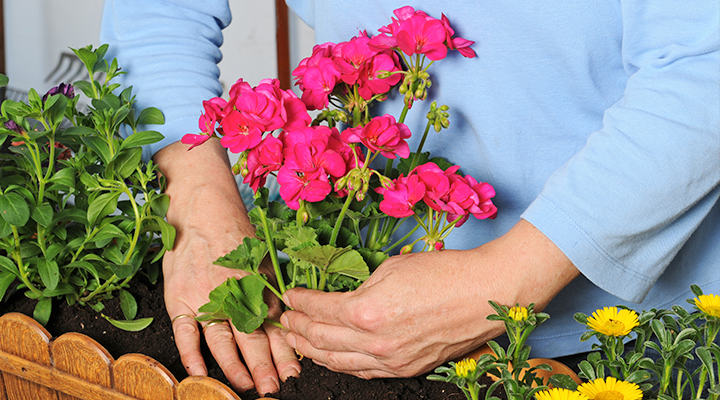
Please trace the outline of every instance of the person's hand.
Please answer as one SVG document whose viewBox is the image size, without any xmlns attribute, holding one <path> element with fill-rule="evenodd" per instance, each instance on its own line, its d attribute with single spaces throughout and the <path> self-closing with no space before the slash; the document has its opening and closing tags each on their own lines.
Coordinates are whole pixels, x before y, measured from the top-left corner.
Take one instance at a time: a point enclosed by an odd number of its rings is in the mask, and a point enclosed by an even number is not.
<svg viewBox="0 0 720 400">
<path fill-rule="evenodd" d="M 504 331 L 503 323 L 487 321 L 486 316 L 494 312 L 487 300 L 509 305 L 536 303 L 536 310 L 541 310 L 566 285 L 579 275 L 578 271 L 557 247 L 528 222 L 521 221 L 505 236 L 472 250 L 463 251 L 447 250 L 390 257 L 356 291 L 343 293 L 326 293 L 303 289 L 292 289 L 285 292 L 284 302 L 295 310 L 283 312 L 280 322 L 290 330 L 287 340 L 299 353 L 332 370 L 351 374 L 366 379 L 378 377 L 407 377 L 426 372 L 450 359 L 462 356 Z"/>
<path fill-rule="evenodd" d="M 171 197 L 167 218 L 177 231 L 174 249 L 164 255 L 163 264 L 166 308 L 173 323 L 174 336 L 183 364 L 190 375 L 207 375 L 207 369 L 200 350 L 201 331 L 213 356 L 233 387 L 242 391 L 255 387 L 260 394 L 275 392 L 279 387 L 279 380 L 299 374 L 300 366 L 295 353 L 285 340 L 285 331 L 271 324 L 266 324 L 252 334 L 240 333 L 228 323 L 203 322 L 200 328 L 193 317 L 197 315 L 198 308 L 209 301 L 208 294 L 230 277 L 242 277 L 243 272 L 213 265 L 214 261 L 236 247 L 244 237 L 254 236 L 254 230 L 249 222 L 233 176 L 230 171 L 225 150 L 213 140 L 188 152 L 186 145 L 175 143 L 156 153 L 155 160 L 168 179 L 167 194 Z M 270 318 L 277 319 L 280 313 L 279 300 L 270 302 Z M 245 364 L 240 359 L 238 348 L 242 354 Z"/>
</svg>

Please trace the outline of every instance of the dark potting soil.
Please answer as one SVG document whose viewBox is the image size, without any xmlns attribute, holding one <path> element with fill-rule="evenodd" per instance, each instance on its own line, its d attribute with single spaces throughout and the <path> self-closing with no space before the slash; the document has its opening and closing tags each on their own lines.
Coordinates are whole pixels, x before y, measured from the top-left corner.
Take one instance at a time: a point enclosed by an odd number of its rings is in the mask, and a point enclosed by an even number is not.
<svg viewBox="0 0 720 400">
<path fill-rule="evenodd" d="M 174 343 L 171 322 L 165 311 L 162 281 L 155 285 L 137 280 L 129 290 L 138 302 L 138 318 L 153 317 L 154 321 L 145 329 L 139 332 L 126 332 L 114 327 L 97 312 L 87 307 L 69 306 L 63 301 L 54 301 L 52 316 L 46 328 L 54 337 L 72 331 L 84 334 L 94 339 L 116 358 L 128 353 L 141 353 L 150 357 L 162 364 L 180 381 L 187 376 Z M 301 376 L 283 382 L 279 393 L 273 393 L 270 397 L 286 400 L 354 400 L 358 399 L 389 400 L 421 399 L 436 400 L 463 400 L 466 396 L 453 384 L 426 380 L 426 375 L 413 378 L 400 378 L 364 380 L 349 375 L 336 373 L 316 365 L 310 359 L 303 359 Z M 22 293 L 14 293 L 6 302 L 0 303 L 0 313 L 17 312 L 32 316 L 36 301 L 27 299 Z M 207 347 L 202 347 L 208 367 L 210 376 L 229 386 L 220 369 L 214 361 Z M 105 302 L 104 314 L 115 319 L 124 319 L 117 298 Z M 258 393 L 252 391 L 238 394 L 243 400 L 258 399 Z"/>
</svg>

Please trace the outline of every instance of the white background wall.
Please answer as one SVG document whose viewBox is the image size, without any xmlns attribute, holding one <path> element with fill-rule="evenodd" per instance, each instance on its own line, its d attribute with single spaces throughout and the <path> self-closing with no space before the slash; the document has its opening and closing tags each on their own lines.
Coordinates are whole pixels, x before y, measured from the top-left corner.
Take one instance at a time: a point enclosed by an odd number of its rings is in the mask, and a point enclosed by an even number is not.
<svg viewBox="0 0 720 400">
<path fill-rule="evenodd" d="M 4 16 L 6 59 L 6 72 L 10 79 L 9 88 L 26 92 L 30 88 L 34 88 L 41 94 L 59 82 L 44 82 L 46 78 L 58 63 L 61 53 L 70 51 L 68 47 L 78 48 L 91 44 L 96 48 L 99 44 L 99 35 L 103 1 L 97 0 L 4 0 Z M 228 89 L 240 76 L 253 85 L 264 78 L 277 78 L 275 43 L 275 9 L 273 0 L 229 0 L 233 16 L 233 23 L 224 30 L 223 61 L 219 64 L 221 71 L 221 81 Z M 302 58 L 308 56 L 314 43 L 314 35 L 311 29 L 290 12 L 291 68 Z"/>
</svg>

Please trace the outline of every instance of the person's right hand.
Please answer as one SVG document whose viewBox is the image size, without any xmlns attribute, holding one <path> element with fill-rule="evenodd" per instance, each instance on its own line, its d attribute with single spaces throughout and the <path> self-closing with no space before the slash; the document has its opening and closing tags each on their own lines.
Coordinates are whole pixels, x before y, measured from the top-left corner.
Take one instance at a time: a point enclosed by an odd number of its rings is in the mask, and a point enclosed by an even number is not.
<svg viewBox="0 0 720 400">
<path fill-rule="evenodd" d="M 193 317 L 197 315 L 198 308 L 209 301 L 208 293 L 230 277 L 242 277 L 243 272 L 211 264 L 218 258 L 235 249 L 244 237 L 254 236 L 254 229 L 249 221 L 228 163 L 226 150 L 220 146 L 217 140 L 210 141 L 187 152 L 188 146 L 178 143 L 168 146 L 155 155 L 155 160 L 168 180 L 166 193 L 171 197 L 167 218 L 177 231 L 174 249 L 165 254 L 163 262 L 166 307 L 173 324 L 175 340 L 183 363 L 189 375 L 207 375 L 207 369 L 200 350 L 201 330 Z M 209 349 L 233 387 L 242 391 L 255 387 L 260 394 L 275 392 L 279 387 L 279 380 L 299 374 L 300 366 L 295 353 L 285 340 L 285 331 L 269 323 L 251 334 L 241 333 L 226 323 L 209 324 L 203 321 L 203 333 Z M 272 301 L 269 317 L 277 320 L 281 312 L 279 301 Z M 240 360 L 238 346 L 246 364 Z"/>
</svg>

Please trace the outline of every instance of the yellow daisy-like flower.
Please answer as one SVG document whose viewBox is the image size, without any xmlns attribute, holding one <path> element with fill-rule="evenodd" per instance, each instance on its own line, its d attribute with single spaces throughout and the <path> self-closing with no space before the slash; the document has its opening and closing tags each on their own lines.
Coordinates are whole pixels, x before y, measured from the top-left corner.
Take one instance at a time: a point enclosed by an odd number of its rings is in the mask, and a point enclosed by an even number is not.
<svg viewBox="0 0 720 400">
<path fill-rule="evenodd" d="M 457 375 L 463 378 L 468 378 L 470 374 L 476 370 L 477 364 L 475 359 L 471 358 L 467 358 L 458 362 L 455 366 L 455 371 Z"/>
<path fill-rule="evenodd" d="M 587 396 L 579 392 L 567 389 L 561 388 L 555 388 L 537 392 L 535 395 L 536 400 L 588 400 Z"/>
<path fill-rule="evenodd" d="M 525 307 L 517 306 L 513 306 L 515 307 L 510 308 L 508 312 L 508 315 L 514 320 L 519 322 L 527 319 L 529 315 L 528 313 L 528 309 Z"/>
<path fill-rule="evenodd" d="M 613 377 L 607 377 L 606 379 L 600 378 L 582 384 L 577 388 L 578 392 L 582 393 L 592 400 L 640 400 L 643 395 L 637 384 L 624 381 L 620 381 Z"/>
<path fill-rule="evenodd" d="M 712 294 L 708 295 L 701 295 L 694 299 L 695 304 L 702 312 L 708 316 L 713 317 L 720 318 L 720 296 Z"/>
<path fill-rule="evenodd" d="M 638 315 L 635 311 L 624 309 L 619 309 L 616 307 L 606 307 L 600 310 L 597 310 L 588 318 L 587 323 L 588 327 L 594 331 L 606 335 L 615 337 L 628 335 L 634 327 L 638 326 Z"/>
</svg>

